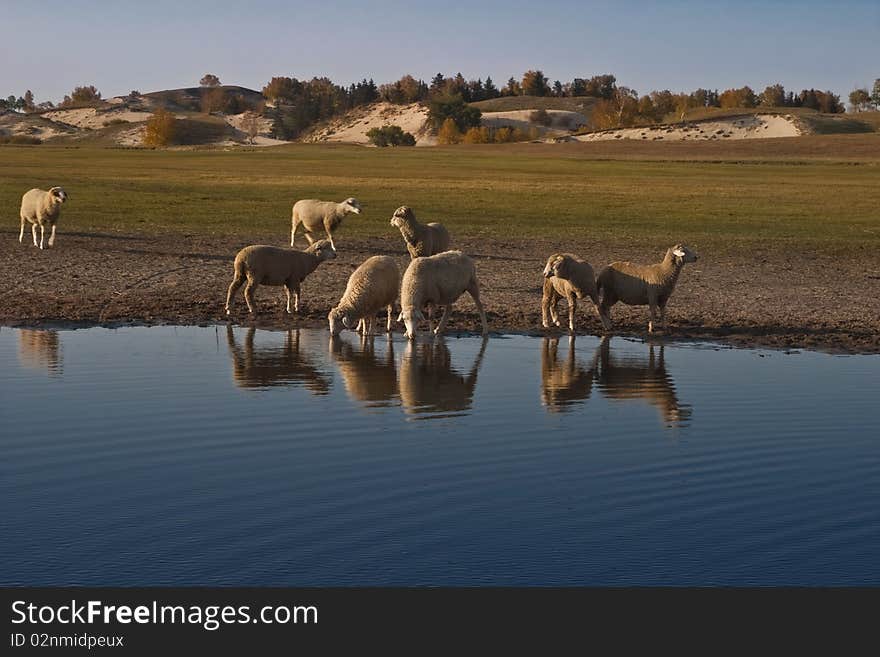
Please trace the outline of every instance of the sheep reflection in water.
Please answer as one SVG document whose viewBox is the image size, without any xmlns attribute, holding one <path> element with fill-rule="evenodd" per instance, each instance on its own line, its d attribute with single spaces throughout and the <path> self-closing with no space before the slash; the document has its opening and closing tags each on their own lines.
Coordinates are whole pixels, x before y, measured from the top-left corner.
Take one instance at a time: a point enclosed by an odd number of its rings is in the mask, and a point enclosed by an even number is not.
<svg viewBox="0 0 880 657">
<path fill-rule="evenodd" d="M 541 364 L 542 386 L 542 401 L 549 412 L 564 412 L 572 409 L 574 405 L 582 402 L 590 397 L 595 373 L 598 354 L 595 355 L 591 364 L 587 366 L 576 358 L 575 336 L 569 336 L 567 353 L 564 361 L 560 361 L 558 354 L 559 338 L 544 337 L 542 341 Z"/>
<path fill-rule="evenodd" d="M 596 377 L 596 386 L 606 398 L 614 400 L 645 400 L 659 411 L 665 426 L 684 426 L 688 423 L 692 413 L 691 407 L 679 401 L 673 379 L 666 370 L 663 345 L 648 344 L 648 356 L 627 353 L 615 355 L 610 348 L 611 339 L 605 336 L 597 350 L 599 366 Z"/>
<path fill-rule="evenodd" d="M 337 366 L 347 393 L 352 400 L 359 402 L 368 407 L 384 407 L 392 405 L 394 399 L 398 397 L 398 381 L 393 342 L 390 338 L 383 341 L 387 343 L 384 356 L 377 355 L 375 347 L 376 338 L 372 336 L 359 336 L 360 347 L 356 347 L 344 338 L 337 336 L 331 336 L 329 346 L 330 353 Z"/>
<path fill-rule="evenodd" d="M 45 370 L 52 375 L 60 375 L 62 371 L 62 356 L 60 339 L 57 330 L 41 330 L 19 329 L 19 361 L 22 366 L 31 369 Z"/>
<path fill-rule="evenodd" d="M 256 328 L 248 328 L 243 347 L 238 344 L 232 327 L 227 325 L 227 341 L 233 364 L 233 378 L 237 386 L 244 388 L 263 388 L 296 384 L 302 384 L 315 395 L 326 395 L 330 389 L 330 378 L 316 366 L 311 359 L 306 356 L 300 344 L 300 330 L 287 330 L 283 345 L 278 344 L 255 346 Z"/>
<path fill-rule="evenodd" d="M 451 353 L 443 338 L 436 338 L 429 342 L 421 342 L 409 341 L 405 348 L 399 375 L 399 385 L 401 402 L 406 412 L 426 418 L 433 417 L 450 417 L 464 414 L 471 408 L 478 374 L 489 338 L 483 338 L 479 351 L 468 373 L 461 373 L 452 366 Z"/>
</svg>

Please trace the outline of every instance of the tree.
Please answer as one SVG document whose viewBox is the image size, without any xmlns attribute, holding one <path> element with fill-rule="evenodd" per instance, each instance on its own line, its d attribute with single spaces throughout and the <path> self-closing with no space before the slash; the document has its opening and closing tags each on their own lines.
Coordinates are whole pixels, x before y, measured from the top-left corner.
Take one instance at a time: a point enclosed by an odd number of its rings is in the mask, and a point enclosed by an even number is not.
<svg viewBox="0 0 880 657">
<path fill-rule="evenodd" d="M 574 78 L 570 85 L 569 92 L 571 96 L 576 97 L 585 96 L 587 87 L 586 86 L 586 80 L 579 78 Z"/>
<path fill-rule="evenodd" d="M 759 97 L 759 102 L 761 106 L 768 107 L 781 107 L 785 105 L 785 91 L 783 85 L 779 84 L 776 84 L 771 86 L 766 87 Z"/>
<path fill-rule="evenodd" d="M 478 144 L 491 143 L 493 140 L 493 136 L 488 127 L 471 127 L 465 134 L 462 139 L 462 143 L 471 144 Z"/>
<path fill-rule="evenodd" d="M 61 106 L 66 107 L 77 105 L 93 103 L 101 100 L 101 93 L 92 85 L 87 86 L 81 86 L 75 87 L 71 94 L 64 97 Z"/>
<path fill-rule="evenodd" d="M 562 97 L 564 94 L 564 87 L 560 80 L 556 80 L 553 84 L 553 94 L 557 97 Z"/>
<path fill-rule="evenodd" d="M 31 90 L 27 90 L 23 98 L 23 109 L 27 112 L 32 112 L 35 108 L 34 96 Z"/>
<path fill-rule="evenodd" d="M 429 118 L 435 128 L 440 129 L 447 119 L 453 119 L 459 132 L 465 132 L 468 128 L 480 125 L 482 115 L 479 109 L 467 104 L 460 95 L 434 97 L 429 104 Z"/>
<path fill-rule="evenodd" d="M 544 96 L 549 95 L 550 89 L 548 83 L 548 79 L 541 70 L 529 70 L 523 76 L 521 84 L 521 91 L 523 95 L 538 96 Z"/>
<path fill-rule="evenodd" d="M 638 115 L 641 120 L 650 123 L 658 121 L 660 117 L 657 116 L 656 108 L 650 96 L 648 95 L 643 95 L 638 102 Z"/>
<path fill-rule="evenodd" d="M 756 106 L 758 101 L 757 97 L 748 85 L 738 89 L 729 89 L 724 91 L 719 98 L 721 108 L 752 108 Z"/>
<path fill-rule="evenodd" d="M 880 107 L 880 78 L 875 80 L 872 90 L 871 99 L 875 106 Z"/>
<path fill-rule="evenodd" d="M 226 95 L 223 89 L 216 87 L 205 87 L 201 93 L 201 108 L 204 113 L 208 114 L 212 112 L 218 112 L 223 110 L 226 100 Z"/>
<path fill-rule="evenodd" d="M 608 74 L 594 76 L 584 83 L 585 88 L 584 95 L 602 98 L 609 100 L 613 98 L 616 85 L 616 79 L 614 75 Z"/>
<path fill-rule="evenodd" d="M 213 87 L 220 86 L 221 83 L 219 77 L 215 75 L 210 73 L 206 73 L 201 79 L 199 83 L 201 87 Z"/>
<path fill-rule="evenodd" d="M 500 93 L 491 78 L 487 76 L 483 86 L 486 99 L 492 99 L 498 97 Z"/>
<path fill-rule="evenodd" d="M 242 118 L 241 124 L 243 132 L 247 135 L 249 143 L 253 144 L 260 131 L 260 116 L 255 112 L 247 111 Z"/>
<path fill-rule="evenodd" d="M 869 109 L 872 103 L 870 94 L 866 88 L 858 88 L 849 93 L 849 101 L 854 111 L 859 112 Z"/>
<path fill-rule="evenodd" d="M 443 91 L 445 87 L 446 81 L 445 77 L 442 73 L 438 73 L 431 79 L 430 89 L 429 87 L 431 93 L 439 93 Z"/>
<path fill-rule="evenodd" d="M 161 147 L 169 145 L 173 143 L 175 136 L 176 121 L 174 115 L 163 108 L 159 108 L 147 122 L 145 129 L 144 144 L 148 146 Z"/>
<path fill-rule="evenodd" d="M 444 120 L 438 132 L 437 138 L 439 144 L 455 144 L 461 142 L 462 135 L 455 121 L 451 117 Z"/>
<path fill-rule="evenodd" d="M 273 102 L 292 102 L 301 90 L 302 84 L 294 78 L 283 76 L 273 77 L 262 89 L 262 93 L 264 97 Z"/>
<path fill-rule="evenodd" d="M 520 84 L 512 77 L 510 77 L 506 85 L 502 90 L 501 95 L 504 96 L 510 96 L 521 95 L 522 92 Z"/>
<path fill-rule="evenodd" d="M 378 147 L 397 146 L 414 146 L 416 141 L 414 136 L 408 132 L 404 132 L 400 126 L 396 125 L 387 125 L 380 128 L 373 128 L 365 134 L 371 143 Z"/>
</svg>

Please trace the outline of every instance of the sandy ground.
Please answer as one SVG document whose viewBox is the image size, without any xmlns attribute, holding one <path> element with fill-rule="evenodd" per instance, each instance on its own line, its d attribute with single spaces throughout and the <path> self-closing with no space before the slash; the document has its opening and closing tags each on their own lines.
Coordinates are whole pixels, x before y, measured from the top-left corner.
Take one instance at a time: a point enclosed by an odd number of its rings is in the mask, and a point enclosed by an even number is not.
<svg viewBox="0 0 880 657">
<path fill-rule="evenodd" d="M 41 251 L 28 244 L 19 245 L 16 232 L 0 231 L 0 276 L 5 283 L 0 290 L 0 324 L 23 326 L 73 326 L 146 324 L 206 324 L 227 322 L 223 307 L 236 251 L 248 243 L 283 243 L 277 235 L 257 236 L 250 242 L 235 238 L 177 235 L 157 236 L 66 232 L 61 225 L 55 248 Z M 700 251 L 700 261 L 685 268 L 668 309 L 670 339 L 723 341 L 732 344 L 859 353 L 880 353 L 880 265 L 872 252 L 849 250 L 846 258 L 803 250 L 779 251 L 772 247 L 751 250 L 745 260 L 741 251 Z M 454 244 L 475 257 L 492 332 L 540 332 L 540 310 L 543 258 L 558 248 L 552 241 L 511 239 L 488 241 L 459 241 Z M 283 288 L 261 286 L 257 291 L 258 317 L 249 318 L 240 292 L 231 320 L 238 323 L 270 328 L 325 325 L 327 311 L 339 299 L 352 269 L 372 254 L 396 255 L 402 269 L 409 261 L 395 237 L 349 240 L 343 231 L 338 235 L 339 258 L 321 266 L 303 285 L 304 310 L 301 316 L 285 315 Z M 570 247 L 597 265 L 618 259 L 650 263 L 660 258 L 662 248 L 583 241 Z M 644 336 L 648 309 L 617 304 L 613 311 L 617 334 Z M 456 305 L 449 328 L 451 333 L 478 329 L 478 319 L 473 303 L 465 298 Z M 580 305 L 577 318 L 579 332 L 598 334 L 601 327 L 589 302 Z"/>
<path fill-rule="evenodd" d="M 115 110 L 99 112 L 94 108 L 77 108 L 79 109 L 59 110 L 47 112 L 42 116 L 53 121 L 75 126 L 79 128 L 98 129 L 105 127 L 110 121 L 117 120 L 128 122 L 139 122 L 147 120 L 153 115 L 149 112 L 124 110 Z"/>
<path fill-rule="evenodd" d="M 0 112 L 0 134 L 21 135 L 26 135 L 38 138 L 44 141 L 58 136 L 71 134 L 76 132 L 76 128 L 50 120 L 42 116 L 34 114 L 21 114 L 13 112 Z"/>
<path fill-rule="evenodd" d="M 436 144 L 436 137 L 429 134 L 427 121 L 428 109 L 417 103 L 406 105 L 396 105 L 388 103 L 378 103 L 368 107 L 355 109 L 344 117 L 330 122 L 310 134 L 304 141 L 339 142 L 369 144 L 366 134 L 370 129 L 391 125 L 399 125 L 404 132 L 409 132 L 415 136 L 417 146 L 432 145 Z"/>
<path fill-rule="evenodd" d="M 483 112 L 482 117 L 482 125 L 492 128 L 507 127 L 525 129 L 538 128 L 542 135 L 553 136 L 564 134 L 581 127 L 587 123 L 587 119 L 584 115 L 577 112 L 558 110 L 547 110 L 552 122 L 550 126 L 545 126 L 532 122 L 531 116 L 535 110 L 514 110 L 516 111 L 492 112 Z"/>
<path fill-rule="evenodd" d="M 667 141 L 722 140 L 731 140 L 790 137 L 798 136 L 802 134 L 791 115 L 756 114 L 758 115 L 735 116 L 704 121 L 635 128 L 616 129 L 575 136 L 570 139 L 585 142 L 621 139 Z"/>
</svg>

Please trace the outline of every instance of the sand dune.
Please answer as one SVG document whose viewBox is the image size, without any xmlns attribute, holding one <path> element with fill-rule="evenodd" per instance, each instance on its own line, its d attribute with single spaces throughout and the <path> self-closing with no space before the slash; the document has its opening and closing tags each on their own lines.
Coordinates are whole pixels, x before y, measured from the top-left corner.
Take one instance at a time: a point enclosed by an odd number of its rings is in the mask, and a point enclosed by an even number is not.
<svg viewBox="0 0 880 657">
<path fill-rule="evenodd" d="M 77 108 L 75 109 L 65 109 L 46 112 L 42 115 L 52 121 L 68 124 L 79 128 L 98 129 L 105 127 L 110 121 L 119 120 L 127 122 L 139 122 L 148 120 L 153 115 L 149 112 L 126 110 L 128 109 L 104 111 L 100 112 L 95 108 Z"/>
<path fill-rule="evenodd" d="M 791 137 L 800 136 L 802 132 L 791 115 L 757 114 L 735 116 L 678 124 L 616 129 L 573 136 L 565 139 L 567 141 L 598 141 L 626 139 L 653 141 L 686 141 Z"/>
<path fill-rule="evenodd" d="M 554 136 L 564 134 L 581 127 L 587 123 L 587 117 L 578 112 L 561 110 L 547 110 L 551 120 L 551 125 L 545 126 L 535 123 L 530 119 L 535 110 L 514 110 L 499 112 L 483 112 L 482 117 L 482 125 L 491 128 L 507 127 L 525 129 L 538 128 L 541 134 L 545 136 Z"/>
<path fill-rule="evenodd" d="M 432 145 L 436 144 L 436 137 L 430 134 L 427 121 L 428 109 L 417 103 L 406 105 L 396 105 L 382 102 L 363 108 L 356 109 L 342 117 L 319 127 L 304 138 L 304 141 L 315 142 L 341 142 L 365 144 L 369 143 L 366 133 L 373 128 L 378 128 L 388 125 L 398 125 L 404 131 L 414 135 L 417 146 Z"/>
</svg>

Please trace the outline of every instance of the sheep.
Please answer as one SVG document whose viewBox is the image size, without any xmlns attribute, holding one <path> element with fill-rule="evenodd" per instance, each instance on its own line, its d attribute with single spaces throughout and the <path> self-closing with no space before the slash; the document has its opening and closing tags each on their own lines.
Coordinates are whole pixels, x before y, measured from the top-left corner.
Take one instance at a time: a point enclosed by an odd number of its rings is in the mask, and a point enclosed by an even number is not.
<svg viewBox="0 0 880 657">
<path fill-rule="evenodd" d="M 330 332 L 333 336 L 338 336 L 343 327 L 352 328 L 355 320 L 359 320 L 357 328 L 363 327 L 362 335 L 372 335 L 375 316 L 380 309 L 387 308 L 387 332 L 391 333 L 392 312 L 400 288 L 400 273 L 395 260 L 389 256 L 373 256 L 360 265 L 349 277 L 345 291 L 338 304 L 330 310 L 328 317 Z"/>
<path fill-rule="evenodd" d="M 452 304 L 466 291 L 472 296 L 480 315 L 483 336 L 488 333 L 486 315 L 480 300 L 479 285 L 473 260 L 459 251 L 449 251 L 432 256 L 417 258 L 411 261 L 403 277 L 401 292 L 401 312 L 398 319 L 406 324 L 406 335 L 410 340 L 415 339 L 419 322 L 424 319 L 423 309 L 426 305 L 437 306 L 444 306 L 443 314 L 438 325 L 434 331 L 435 335 L 441 335 L 447 323 Z"/>
<path fill-rule="evenodd" d="M 61 205 L 68 200 L 69 196 L 61 187 L 53 187 L 47 191 L 35 188 L 28 191 L 22 197 L 20 213 L 21 225 L 19 240 L 22 244 L 26 222 L 32 223 L 33 244 L 43 250 L 45 228 L 47 224 L 51 226 L 51 232 L 48 244 L 49 248 L 54 245 L 56 233 L 56 226 L 60 213 Z M 38 225 L 40 226 L 41 236 L 38 244 L 36 234 Z"/>
<path fill-rule="evenodd" d="M 557 310 L 557 304 L 561 298 L 566 298 L 569 310 L 569 330 L 572 335 L 575 331 L 574 317 L 577 306 L 577 299 L 590 298 L 599 317 L 599 300 L 593 268 L 589 263 L 569 253 L 556 253 L 549 257 L 543 271 L 544 281 L 542 299 L 542 326 L 549 329 L 548 314 L 556 326 L 560 325 Z"/>
<path fill-rule="evenodd" d="M 287 298 L 286 312 L 291 314 L 290 301 L 292 292 L 295 298 L 294 311 L 300 312 L 300 287 L 303 280 L 319 266 L 322 261 L 336 258 L 336 252 L 327 240 L 319 240 L 303 251 L 264 245 L 252 245 L 239 250 L 234 262 L 234 277 L 229 287 L 225 309 L 228 316 L 231 312 L 234 296 L 246 278 L 248 282 L 243 293 L 250 313 L 254 314 L 253 294 L 256 287 L 261 284 L 285 287 Z"/>
<path fill-rule="evenodd" d="M 656 309 L 660 308 L 660 319 L 666 331 L 665 309 L 684 264 L 697 261 L 698 256 L 685 245 L 678 244 L 668 249 L 662 262 L 650 265 L 641 265 L 619 261 L 611 263 L 601 271 L 597 279 L 597 286 L 602 295 L 599 312 L 606 329 L 611 330 L 610 308 L 617 302 L 621 301 L 629 305 L 646 305 L 650 307 L 649 333 L 653 332 L 656 319 Z"/>
<path fill-rule="evenodd" d="M 441 223 L 433 222 L 426 225 L 418 222 L 412 209 L 406 206 L 401 206 L 393 213 L 390 224 L 400 230 L 412 259 L 434 255 L 448 250 L 450 241 L 449 233 Z"/>
<path fill-rule="evenodd" d="M 315 242 L 312 233 L 323 229 L 335 251 L 335 245 L 331 231 L 339 227 L 344 217 L 350 213 L 361 214 L 362 209 L 358 201 L 354 198 L 349 198 L 339 203 L 311 199 L 299 200 L 293 205 L 292 214 L 291 247 L 295 246 L 295 237 L 298 226 L 302 223 L 305 235 L 310 245 Z"/>
</svg>

